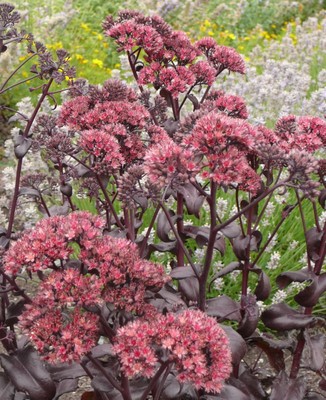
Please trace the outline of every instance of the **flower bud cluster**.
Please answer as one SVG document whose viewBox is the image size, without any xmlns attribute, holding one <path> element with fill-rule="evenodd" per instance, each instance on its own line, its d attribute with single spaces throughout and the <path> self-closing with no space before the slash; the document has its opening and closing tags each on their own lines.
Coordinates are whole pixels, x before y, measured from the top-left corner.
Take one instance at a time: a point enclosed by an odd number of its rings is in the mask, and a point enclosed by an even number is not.
<svg viewBox="0 0 326 400">
<path fill-rule="evenodd" d="M 177 373 L 176 377 L 181 382 L 191 383 L 198 389 L 204 389 L 208 392 L 217 393 L 221 391 L 224 380 L 228 378 L 231 372 L 231 356 L 228 338 L 223 330 L 217 323 L 215 319 L 198 310 L 189 309 L 176 314 L 158 315 L 155 321 L 148 321 L 139 319 L 120 328 L 117 335 L 114 350 L 119 357 L 126 375 L 131 378 L 141 375 L 147 377 L 153 376 L 157 370 L 160 359 L 160 354 L 164 353 L 168 363 L 174 364 Z"/>
</svg>

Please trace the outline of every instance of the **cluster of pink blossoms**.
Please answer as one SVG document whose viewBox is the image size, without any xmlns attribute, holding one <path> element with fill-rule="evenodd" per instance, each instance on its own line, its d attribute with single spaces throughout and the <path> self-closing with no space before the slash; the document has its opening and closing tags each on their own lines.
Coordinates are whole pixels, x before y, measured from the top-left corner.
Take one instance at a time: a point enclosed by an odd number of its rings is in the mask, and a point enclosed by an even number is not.
<svg viewBox="0 0 326 400">
<path fill-rule="evenodd" d="M 244 74 L 245 72 L 245 65 L 244 61 L 241 56 L 237 53 L 235 49 L 230 47 L 218 45 L 214 39 L 210 37 L 206 37 L 196 42 L 196 46 L 207 58 L 210 63 L 217 71 L 217 75 L 226 69 L 230 71 L 239 73 Z"/>
<path fill-rule="evenodd" d="M 177 98 L 179 94 L 185 92 L 187 88 L 195 83 L 196 79 L 195 75 L 187 68 L 184 66 L 178 66 L 174 68 L 162 68 L 158 62 L 155 62 L 145 67 L 140 71 L 139 78 L 139 84 L 145 84 L 152 83 L 157 88 L 163 87 L 171 93 L 172 97 Z"/>
<path fill-rule="evenodd" d="M 150 180 L 159 187 L 171 186 L 172 188 L 186 183 L 198 172 L 198 167 L 194 160 L 192 151 L 186 149 L 175 143 L 168 137 L 163 141 L 152 145 L 148 150 L 144 158 L 145 162 L 144 165 L 144 170 L 147 174 Z"/>
<path fill-rule="evenodd" d="M 145 290 L 152 288 L 160 288 L 170 279 L 166 274 L 162 265 L 141 259 L 138 255 L 137 245 L 125 239 L 120 239 L 109 236 L 102 236 L 102 228 L 104 224 L 102 219 L 87 212 L 74 212 L 66 216 L 53 217 L 39 221 L 33 230 L 25 233 L 8 251 L 5 258 L 5 270 L 7 274 L 16 275 L 24 268 L 29 272 L 43 271 L 49 268 L 55 269 L 62 268 L 70 261 L 76 260 L 78 255 L 78 261 L 91 272 L 97 272 L 90 283 L 97 296 L 102 298 L 106 301 L 114 304 L 116 308 L 132 312 L 143 313 L 147 308 L 144 300 Z M 79 248 L 79 253 L 73 254 L 76 243 Z M 80 281 L 84 282 L 82 275 Z M 102 288 L 100 293 L 98 287 Z"/>
<path fill-rule="evenodd" d="M 143 66 L 138 75 L 138 83 L 143 84 L 152 84 L 156 89 L 165 88 L 173 98 L 177 98 L 179 94 L 185 92 L 194 86 L 203 84 L 212 85 L 217 75 L 225 69 L 243 74 L 245 70 L 243 58 L 232 48 L 217 45 L 213 38 L 204 38 L 193 45 L 183 31 L 174 31 L 159 16 L 144 17 L 141 13 L 126 11 L 120 12 L 116 20 L 109 16 L 103 25 L 106 34 L 114 39 L 120 50 L 128 52 L 131 59 L 139 56 L 140 49 L 144 51 L 144 59 L 147 64 Z M 196 61 L 197 57 L 205 55 L 207 60 Z M 208 46 L 211 51 L 206 51 Z"/>
<path fill-rule="evenodd" d="M 248 191 L 255 194 L 260 187 L 261 183 L 261 179 L 248 163 L 247 157 L 253 150 L 257 133 L 255 129 L 245 121 L 230 117 L 222 113 L 217 113 L 213 111 L 197 120 L 191 134 L 184 138 L 184 144 L 194 152 L 195 156 L 201 156 L 199 160 L 199 166 L 202 170 L 202 175 L 205 179 L 209 178 L 221 185 L 237 185 L 240 189 Z"/>
<path fill-rule="evenodd" d="M 48 268 L 54 268 L 57 260 L 65 261 L 69 259 L 73 252 L 70 242 L 75 242 L 81 247 L 88 249 L 92 247 L 94 239 L 101 233 L 104 223 L 102 219 L 87 212 L 75 212 L 65 216 L 56 216 L 39 221 L 32 230 L 26 231 L 19 240 L 12 245 L 6 254 L 4 261 L 4 268 L 6 273 L 14 276 L 20 273 L 24 267 L 29 272 L 45 271 Z"/>
<path fill-rule="evenodd" d="M 102 284 L 103 290 L 101 295 L 104 300 L 113 304 L 116 308 L 140 314 L 147 313 L 148 307 L 144 299 L 146 290 L 154 287 L 158 289 L 171 279 L 166 274 L 162 265 L 139 258 L 138 253 L 137 245 L 125 239 L 113 238 L 109 236 L 104 236 L 94 242 L 93 248 L 86 251 L 81 251 L 80 258 L 90 271 L 97 270 L 99 274 L 99 280 Z"/>
<path fill-rule="evenodd" d="M 34 298 L 32 304 L 25 305 L 25 310 L 19 318 L 22 330 L 31 340 L 44 359 L 50 362 L 64 362 L 79 361 L 83 355 L 89 351 L 96 345 L 99 335 L 98 316 L 83 309 L 84 305 L 92 305 L 99 302 L 100 289 L 95 276 L 83 276 L 76 270 L 69 269 L 61 272 L 57 271 L 50 274 L 48 278 L 40 284 L 38 293 Z"/>
<path fill-rule="evenodd" d="M 150 377 L 154 375 L 159 365 L 160 360 L 157 352 L 158 348 L 164 348 L 168 355 L 168 361 L 177 372 L 177 379 L 181 382 L 191 383 L 198 389 L 204 389 L 209 392 L 217 393 L 221 391 L 224 380 L 228 378 L 231 372 L 231 355 L 228 338 L 224 331 L 217 323 L 215 319 L 198 310 L 186 310 L 178 314 L 159 315 L 156 320 L 150 322 L 139 319 L 119 329 L 114 346 L 114 350 L 119 357 L 124 371 L 128 377 L 132 378 L 138 376 Z"/>
<path fill-rule="evenodd" d="M 307 116 L 298 117 L 293 115 L 289 115 L 281 118 L 276 122 L 275 132 L 279 139 L 279 143 L 281 147 L 288 151 L 292 149 L 296 149 L 309 152 L 313 152 L 326 146 L 326 122 L 322 119 L 317 117 Z"/>
<path fill-rule="evenodd" d="M 43 271 L 48 275 L 40 285 L 38 293 L 31 304 L 27 305 L 20 319 L 21 327 L 34 343 L 44 358 L 50 361 L 57 359 L 64 361 L 78 360 L 97 343 L 99 325 L 97 316 L 84 309 L 88 305 L 101 305 L 105 302 L 109 302 L 117 309 L 148 316 L 154 313 L 154 307 L 145 302 L 145 292 L 152 289 L 159 290 L 169 279 L 162 265 L 141 259 L 138 254 L 137 245 L 125 239 L 120 239 L 109 236 L 103 236 L 102 231 L 104 223 L 102 219 L 87 212 L 74 212 L 66 216 L 60 216 L 44 219 L 37 223 L 35 228 L 25 233 L 8 251 L 5 257 L 5 272 L 16 277 L 25 267 L 28 273 Z"/>
<path fill-rule="evenodd" d="M 127 163 L 131 163 L 136 160 L 140 159 L 144 153 L 144 145 L 141 139 L 140 132 L 146 125 L 149 119 L 150 114 L 145 107 L 138 103 L 136 94 L 130 89 L 126 87 L 120 82 L 110 80 L 105 83 L 101 89 L 93 87 L 87 95 L 80 95 L 64 103 L 61 110 L 59 121 L 60 125 L 66 125 L 71 129 L 79 132 L 81 135 L 79 142 L 81 148 L 94 157 L 92 168 L 98 173 L 105 172 L 110 172 Z M 114 95 L 114 91 L 118 91 L 115 99 Z"/>
</svg>

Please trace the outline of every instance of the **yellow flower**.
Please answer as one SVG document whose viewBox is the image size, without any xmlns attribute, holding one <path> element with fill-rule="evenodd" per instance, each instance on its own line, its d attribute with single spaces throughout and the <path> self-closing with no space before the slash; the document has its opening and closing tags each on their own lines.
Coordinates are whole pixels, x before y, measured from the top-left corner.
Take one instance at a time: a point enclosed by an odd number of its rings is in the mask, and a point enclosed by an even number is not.
<svg viewBox="0 0 326 400">
<path fill-rule="evenodd" d="M 28 75 L 27 71 L 22 71 L 22 75 L 25 79 Z"/>
<path fill-rule="evenodd" d="M 233 33 L 229 33 L 228 36 L 228 38 L 232 39 L 230 40 L 235 40 L 236 38 L 236 37 Z"/>
<path fill-rule="evenodd" d="M 208 30 L 208 35 L 210 36 L 214 36 L 214 32 L 210 30 L 209 32 Z"/>
<path fill-rule="evenodd" d="M 61 41 L 57 42 L 56 42 L 52 44 L 49 44 L 47 47 L 50 49 L 56 50 L 64 48 L 63 47 L 63 45 Z"/>
<path fill-rule="evenodd" d="M 103 61 L 98 59 L 94 59 L 93 58 L 92 63 L 100 68 L 103 68 Z"/>
<path fill-rule="evenodd" d="M 82 24 L 80 25 L 82 29 L 83 29 L 88 32 L 90 31 L 90 29 L 88 25 L 89 24 L 84 23 L 80 23 Z"/>
</svg>

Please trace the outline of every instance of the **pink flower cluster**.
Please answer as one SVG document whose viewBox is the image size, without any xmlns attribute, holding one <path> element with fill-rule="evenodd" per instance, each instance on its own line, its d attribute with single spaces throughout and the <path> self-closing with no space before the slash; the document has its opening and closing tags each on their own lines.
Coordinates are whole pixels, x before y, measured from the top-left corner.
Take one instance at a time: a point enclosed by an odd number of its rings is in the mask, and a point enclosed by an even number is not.
<svg viewBox="0 0 326 400">
<path fill-rule="evenodd" d="M 224 69 L 242 74 L 246 73 L 245 72 L 245 65 L 244 61 L 237 51 L 231 47 L 223 46 L 218 45 L 214 39 L 210 37 L 206 37 L 196 42 L 196 47 L 206 56 L 208 60 L 211 64 L 216 70 L 216 75 L 220 74 Z"/>
<path fill-rule="evenodd" d="M 138 255 L 137 245 L 125 239 L 113 238 L 109 236 L 104 236 L 94 242 L 92 249 L 85 251 L 81 251 L 80 258 L 88 268 L 89 271 L 96 270 L 103 288 L 102 297 L 107 302 L 113 303 L 116 308 L 140 314 L 146 312 L 148 308 L 144 299 L 146 290 L 154 287 L 158 289 L 171 279 L 166 274 L 162 265 L 141 259 Z"/>
<path fill-rule="evenodd" d="M 162 88 L 163 87 L 171 93 L 172 97 L 177 98 L 179 94 L 185 92 L 189 86 L 193 85 L 196 79 L 194 74 L 185 66 L 178 66 L 174 68 L 171 67 L 167 68 L 162 68 L 158 62 L 155 62 L 145 67 L 140 71 L 139 78 L 139 83 L 144 84 L 153 83 L 154 87 Z"/>
<path fill-rule="evenodd" d="M 45 271 L 48 268 L 56 268 L 55 262 L 59 260 L 62 262 L 68 260 L 74 251 L 69 243 L 74 242 L 81 247 L 88 249 L 92 247 L 94 239 L 100 234 L 105 222 L 102 219 L 87 212 L 75 212 L 65 216 L 56 216 L 39 221 L 35 226 L 33 230 L 26 231 L 18 241 L 13 244 L 7 252 L 4 261 L 4 268 L 6 273 L 14 276 L 20 273 L 24 267 L 29 272 Z"/>
<path fill-rule="evenodd" d="M 143 48 L 147 53 L 151 54 L 156 53 L 160 51 L 163 45 L 163 41 L 160 35 L 153 27 L 139 23 L 134 19 L 130 19 L 121 22 L 118 24 L 114 25 L 106 31 L 107 35 L 115 39 L 116 43 L 118 46 L 118 51 L 132 51 L 134 47 L 138 46 Z"/>
<path fill-rule="evenodd" d="M 226 115 L 212 111 L 197 120 L 191 134 L 184 138 L 184 144 L 198 156 L 199 165 L 202 170 L 202 175 L 205 179 L 209 178 L 221 185 L 237 185 L 240 189 L 255 193 L 260 187 L 260 178 L 248 163 L 247 157 L 253 150 L 257 133 L 255 129 L 245 121 L 230 117 Z"/>
<path fill-rule="evenodd" d="M 138 254 L 137 245 L 127 240 L 102 235 L 103 221 L 98 217 L 86 212 L 73 212 L 67 216 L 53 217 L 39 221 L 34 229 L 24 234 L 8 251 L 5 258 L 5 272 L 16 276 L 25 267 L 29 273 L 54 269 L 39 286 L 39 291 L 31 304 L 26 306 L 26 310 L 20 318 L 21 327 L 31 339 L 44 358 L 50 361 L 60 360 L 64 362 L 78 359 L 95 345 L 98 337 L 98 317 L 85 310 L 85 306 L 100 305 L 104 302 L 112 303 L 115 308 L 136 314 L 150 316 L 156 313 L 155 308 L 145 302 L 145 291 L 152 289 L 159 290 L 169 279 L 162 265 L 141 259 Z"/>
<path fill-rule="evenodd" d="M 121 125 L 117 125 L 112 127 L 109 133 L 105 130 L 93 129 L 84 131 L 81 136 L 79 143 L 82 149 L 94 157 L 93 168 L 98 174 L 107 173 L 118 168 L 123 165 L 124 165 L 125 161 L 120 151 L 120 147 L 117 138 L 117 134 L 125 133 L 124 127 Z"/>
<path fill-rule="evenodd" d="M 152 183 L 157 185 L 162 188 L 168 186 L 174 187 L 181 184 L 181 185 L 187 182 L 198 172 L 198 168 L 193 156 L 192 150 L 188 150 L 173 142 L 170 138 L 166 137 L 164 141 L 152 145 L 145 154 L 144 161 L 145 159 L 144 169 Z"/>
<path fill-rule="evenodd" d="M 114 304 L 116 308 L 139 313 L 146 309 L 144 299 L 145 291 L 150 288 L 160 288 L 170 279 L 166 274 L 163 266 L 140 258 L 136 244 L 124 239 L 120 239 L 109 236 L 102 236 L 101 232 L 104 222 L 98 217 L 86 212 L 74 212 L 66 216 L 53 217 L 39 221 L 34 229 L 24 234 L 8 251 L 5 258 L 5 272 L 16 276 L 24 267 L 29 272 L 43 271 L 49 268 L 56 269 L 64 267 L 67 262 L 78 259 L 91 273 L 96 272 L 90 282 L 95 297 L 102 298 L 106 301 Z M 62 283 L 55 284 L 54 279 L 50 278 L 50 284 L 58 289 L 62 288 Z M 73 279 L 69 281 L 72 286 L 78 284 Z M 84 278 L 81 274 L 80 280 L 83 288 Z M 76 255 L 76 243 L 79 249 Z M 84 299 L 81 291 L 79 297 Z M 78 286 L 74 288 L 75 293 Z"/>
<path fill-rule="evenodd" d="M 115 39 L 119 51 L 124 50 L 128 52 L 130 60 L 137 60 L 142 49 L 145 53 L 143 58 L 147 64 L 142 67 L 138 75 L 138 83 L 143 84 L 153 84 L 156 89 L 163 88 L 170 92 L 173 98 L 177 98 L 180 93 L 184 93 L 195 85 L 212 85 L 217 75 L 225 69 L 243 74 L 245 70 L 244 62 L 240 55 L 232 48 L 220 46 L 211 38 L 204 38 L 193 45 L 185 33 L 181 31 L 174 31 L 159 17 L 145 17 L 139 13 L 126 11 L 120 13 L 115 21 L 110 16 L 103 25 L 107 35 Z M 200 60 L 196 62 L 197 57 L 206 55 L 207 61 Z"/>
<path fill-rule="evenodd" d="M 164 349 L 167 354 L 168 360 L 177 372 L 177 379 L 181 382 L 191 383 L 198 389 L 204 389 L 208 392 L 217 393 L 221 391 L 224 380 L 228 378 L 231 372 L 231 354 L 228 339 L 224 331 L 217 323 L 215 319 L 198 310 L 186 310 L 178 314 L 159 315 L 156 320 L 151 322 L 139 319 L 119 329 L 114 346 L 114 350 L 119 357 L 124 371 L 128 377 L 144 376 L 149 377 L 154 375 L 160 362 L 158 348 Z"/>
<path fill-rule="evenodd" d="M 326 122 L 322 119 L 317 117 L 307 116 L 298 117 L 293 115 L 289 115 L 278 120 L 276 124 L 275 131 L 280 140 L 279 145 L 286 150 L 296 149 L 309 152 L 313 152 L 325 146 L 326 144 Z"/>
<path fill-rule="evenodd" d="M 141 158 L 144 152 L 144 145 L 141 139 L 140 132 L 146 125 L 149 119 L 150 115 L 146 108 L 137 102 L 137 97 L 134 92 L 116 81 L 110 80 L 105 83 L 102 88 L 92 88 L 87 96 L 86 95 L 78 96 L 64 103 L 61 110 L 59 121 L 60 125 L 66 125 L 71 129 L 79 131 L 81 135 L 79 142 L 80 147 L 91 155 L 96 157 L 92 166 L 98 173 L 109 171 L 118 168 L 126 163 L 130 163 Z M 118 94 L 115 99 L 112 93 L 116 89 Z"/>
<path fill-rule="evenodd" d="M 69 269 L 61 272 L 52 272 L 46 280 L 40 284 L 38 293 L 34 299 L 32 304 L 25 305 L 25 310 L 19 318 L 22 330 L 32 341 L 37 349 L 45 360 L 55 363 L 59 361 L 64 362 L 79 361 L 83 355 L 89 351 L 96 345 L 99 335 L 98 316 L 90 312 L 84 310 L 83 306 L 97 303 L 99 298 L 99 286 L 93 284 L 95 276 L 83 276 L 76 270 Z"/>
</svg>

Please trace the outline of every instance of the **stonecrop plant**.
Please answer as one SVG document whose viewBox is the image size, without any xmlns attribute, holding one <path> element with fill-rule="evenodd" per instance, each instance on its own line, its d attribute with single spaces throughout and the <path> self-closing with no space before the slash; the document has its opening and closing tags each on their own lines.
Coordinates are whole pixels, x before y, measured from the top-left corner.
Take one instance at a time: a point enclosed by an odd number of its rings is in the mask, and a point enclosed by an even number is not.
<svg viewBox="0 0 326 400">
<path fill-rule="evenodd" d="M 54 56 L 30 34 L 18 30 L 19 16 L 10 4 L 0 4 L 0 51 L 5 52 L 10 45 L 25 44 L 28 56 L 0 85 L 0 94 L 26 82 L 13 80 L 21 67 L 30 63 L 30 79 L 38 83 L 30 90 L 40 93 L 29 113 L 18 111 L 11 105 L 0 106 L 19 116 L 13 148 L 15 177 L 9 204 L 3 210 L 5 223 L 0 232 L 1 259 L 0 336 L 4 351 L 0 356 L 0 399 L 5 400 L 54 400 L 77 389 L 79 377 L 88 376 L 93 390 L 90 398 L 100 400 L 237 399 L 241 400 L 278 399 L 323 399 L 326 392 L 324 345 L 325 320 L 315 311 L 326 289 L 326 274 L 323 270 L 326 248 L 326 226 L 322 211 L 325 206 L 325 165 L 326 121 L 319 117 L 290 115 L 280 118 L 273 129 L 249 123 L 245 98 L 219 90 L 219 79 L 229 73 L 246 74 L 245 60 L 232 48 L 220 45 L 211 38 L 204 38 L 192 43 L 183 31 L 175 31 L 159 16 L 148 17 L 136 11 L 126 10 L 107 17 L 103 24 L 104 33 L 127 58 L 134 80 L 134 85 L 111 78 L 97 86 L 76 77 L 68 53 L 60 49 Z M 273 282 L 269 274 L 274 268 L 261 262 L 283 224 L 291 219 L 301 233 L 301 244 L 306 250 L 306 265 L 288 265 Z M 274 225 L 268 225 L 268 235 L 262 226 L 275 196 L 283 206 Z M 272 286 L 281 290 L 294 285 L 298 289 L 289 301 L 271 299 Z M 222 292 L 223 282 L 233 282 L 240 290 L 233 298 Z M 35 202 L 34 214 L 30 220 L 24 211 L 28 202 Z M 233 206 L 230 213 L 222 209 L 226 197 Z M 43 162 L 32 169 L 28 167 L 34 158 Z M 285 248 L 291 245 L 281 235 L 278 240 Z M 313 382 L 304 377 L 308 368 Z M 45 105 L 52 104 L 55 112 Z"/>
</svg>

